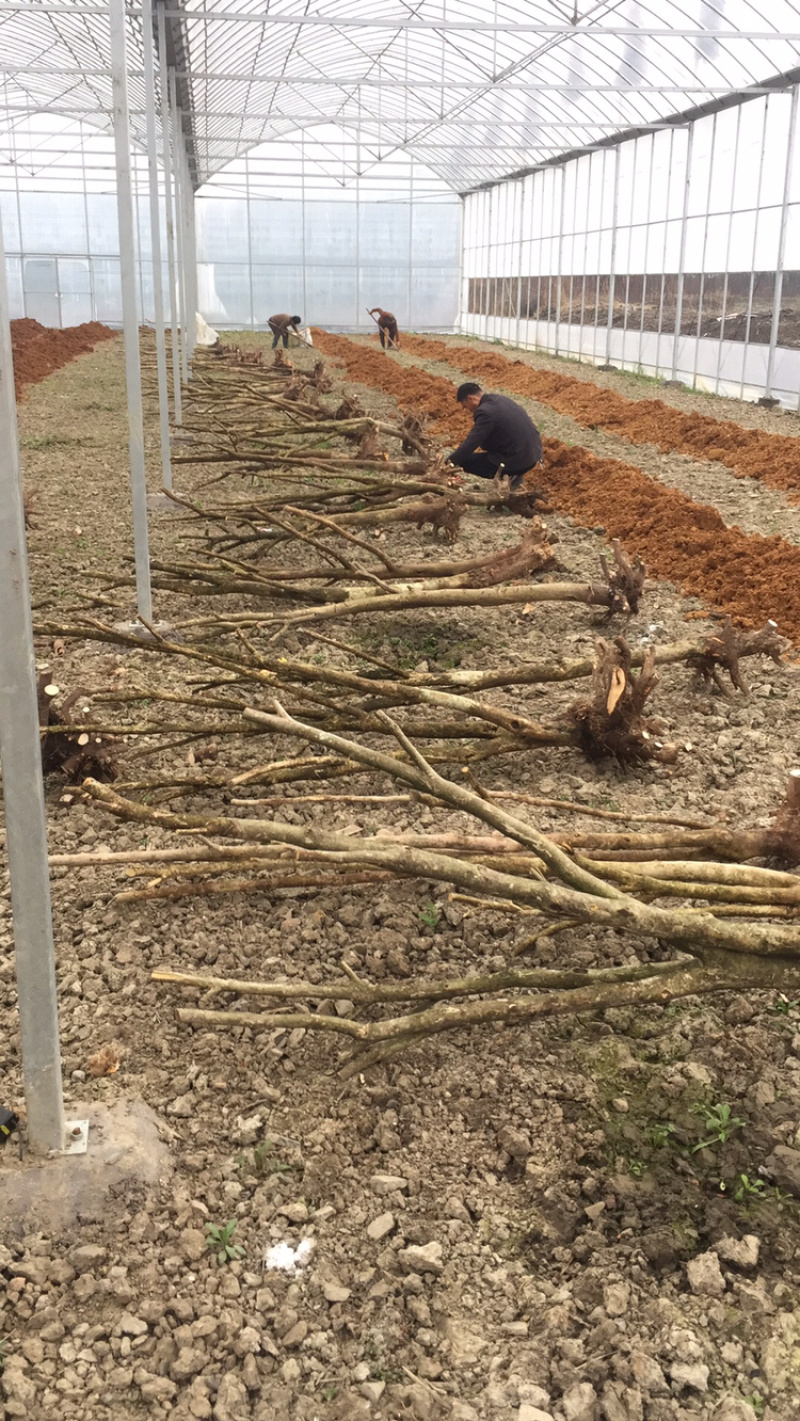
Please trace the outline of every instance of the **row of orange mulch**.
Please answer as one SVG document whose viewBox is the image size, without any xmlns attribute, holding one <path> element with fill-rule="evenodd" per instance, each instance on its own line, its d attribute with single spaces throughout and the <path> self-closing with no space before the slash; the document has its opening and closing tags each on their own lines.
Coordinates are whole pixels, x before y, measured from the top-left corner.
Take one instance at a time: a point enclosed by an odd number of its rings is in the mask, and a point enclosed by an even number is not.
<svg viewBox="0 0 800 1421">
<path fill-rule="evenodd" d="M 494 380 L 506 389 L 541 402 L 587 426 L 617 434 L 634 443 L 650 443 L 663 450 L 722 463 L 739 477 L 753 477 L 776 489 L 800 492 L 800 440 L 795 436 L 764 432 L 694 412 L 687 413 L 658 399 L 630 400 L 614 391 L 560 372 L 535 369 L 523 361 L 478 347 L 448 343 L 425 337 L 403 336 L 403 349 L 424 358 L 449 362 L 469 371 L 473 378 Z"/>
<path fill-rule="evenodd" d="M 544 440 L 545 470 L 535 478 L 558 508 L 584 526 L 602 524 L 609 538 L 619 538 L 630 555 L 641 555 L 651 574 L 671 581 L 689 595 L 698 596 L 744 625 L 761 625 L 770 618 L 778 623 L 779 631 L 800 645 L 800 549 L 779 537 L 763 537 L 726 526 L 715 508 L 695 502 L 682 493 L 659 483 L 624 461 L 597 457 L 585 449 L 548 438 Z M 401 407 L 426 414 L 434 431 L 453 445 L 461 441 L 472 422 L 456 403 L 454 383 L 419 369 L 400 366 L 392 355 L 322 331 L 315 333 L 315 345 L 344 363 L 349 378 L 395 396 Z M 471 349 L 470 374 L 475 368 L 475 349 Z"/>
<path fill-rule="evenodd" d="M 101 341 L 111 338 L 118 333 L 97 321 L 63 329 L 46 328 L 36 320 L 26 318 L 11 321 L 11 340 L 16 398 L 20 398 L 26 386 L 40 381 L 78 356 L 90 350 Z"/>
</svg>

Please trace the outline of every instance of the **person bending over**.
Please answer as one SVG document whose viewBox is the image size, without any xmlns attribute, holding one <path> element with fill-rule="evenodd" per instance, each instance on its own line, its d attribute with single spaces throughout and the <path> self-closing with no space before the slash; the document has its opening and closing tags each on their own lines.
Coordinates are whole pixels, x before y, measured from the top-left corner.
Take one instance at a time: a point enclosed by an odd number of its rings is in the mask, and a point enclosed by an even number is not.
<svg viewBox="0 0 800 1421">
<path fill-rule="evenodd" d="M 381 347 L 385 348 L 388 343 L 389 348 L 393 346 L 399 349 L 399 335 L 396 317 L 390 312 L 378 308 L 374 308 L 368 312 L 372 317 L 377 317 Z"/>
<path fill-rule="evenodd" d="M 540 434 L 525 410 L 508 396 L 484 392 L 476 382 L 465 382 L 457 389 L 457 402 L 473 414 L 473 428 L 465 440 L 447 457 L 449 462 L 481 478 L 494 478 L 500 473 L 509 478 L 512 493 L 519 488 L 526 472 L 542 461 L 542 442 Z"/>
<path fill-rule="evenodd" d="M 268 320 L 268 325 L 273 334 L 272 348 L 275 349 L 282 338 L 284 347 L 288 348 L 290 331 L 297 333 L 302 323 L 302 318 L 297 315 L 291 316 L 284 313 L 271 316 Z"/>
</svg>

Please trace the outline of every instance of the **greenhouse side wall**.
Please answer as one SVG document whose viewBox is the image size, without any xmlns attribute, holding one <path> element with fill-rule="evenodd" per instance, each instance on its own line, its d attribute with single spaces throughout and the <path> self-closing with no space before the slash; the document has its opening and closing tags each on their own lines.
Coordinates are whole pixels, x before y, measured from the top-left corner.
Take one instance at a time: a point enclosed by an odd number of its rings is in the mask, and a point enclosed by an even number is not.
<svg viewBox="0 0 800 1421">
<path fill-rule="evenodd" d="M 481 190 L 465 197 L 461 332 L 602 365 L 608 364 L 724 395 L 750 399 L 770 396 L 797 410 L 800 387 L 800 159 L 797 89 L 748 100 L 681 126 L 660 129 Z"/>
<path fill-rule="evenodd" d="M 202 196 L 195 198 L 199 308 L 206 321 L 222 328 L 264 327 L 274 311 L 298 311 L 306 321 L 335 329 L 374 328 L 365 308 L 379 306 L 394 311 L 402 327 L 453 331 L 459 304 L 460 276 L 461 205 L 457 198 L 427 203 L 360 201 L 311 202 Z M 11 317 L 32 317 L 47 326 L 68 326 L 91 320 L 120 325 L 122 316 L 115 193 L 62 193 L 0 192 L 0 211 L 5 241 Z M 138 200 L 139 316 L 148 323 L 154 320 L 151 246 L 147 197 L 141 193 Z M 168 297 L 168 271 L 163 262 L 163 285 Z M 162 251 L 167 250 L 162 210 Z"/>
</svg>

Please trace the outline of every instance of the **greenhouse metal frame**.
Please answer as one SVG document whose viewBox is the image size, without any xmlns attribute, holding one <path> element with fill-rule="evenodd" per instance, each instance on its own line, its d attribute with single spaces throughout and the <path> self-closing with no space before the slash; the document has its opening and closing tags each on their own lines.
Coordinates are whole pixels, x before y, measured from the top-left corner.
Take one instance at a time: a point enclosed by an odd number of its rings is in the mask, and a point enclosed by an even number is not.
<svg viewBox="0 0 800 1421">
<path fill-rule="evenodd" d="M 108 0 L 0 0 L 0 205 L 5 251 L 0 243 L 0 596 L 4 610 L 0 729 L 31 1143 L 41 1149 L 62 1149 L 64 1136 L 38 735 L 11 367 L 9 318 L 31 315 L 53 326 L 98 318 L 124 327 L 138 612 L 146 623 L 152 618 L 138 326 L 144 318 L 156 327 L 163 485 L 171 487 L 170 426 L 181 423 L 181 384 L 190 378 L 196 311 L 220 325 L 263 326 L 271 309 L 302 307 L 307 320 L 345 329 L 365 327 L 364 305 L 391 304 L 407 327 L 448 329 L 797 409 L 800 386 L 800 178 L 797 136 L 800 75 L 800 3 L 781 0 L 385 0 L 376 12 L 375 0 Z"/>
</svg>

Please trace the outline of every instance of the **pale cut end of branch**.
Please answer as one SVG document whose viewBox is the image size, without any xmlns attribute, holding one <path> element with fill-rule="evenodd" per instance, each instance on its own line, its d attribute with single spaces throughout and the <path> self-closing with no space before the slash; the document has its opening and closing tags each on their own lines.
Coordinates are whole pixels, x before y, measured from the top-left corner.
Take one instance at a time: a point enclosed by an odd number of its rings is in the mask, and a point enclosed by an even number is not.
<svg viewBox="0 0 800 1421">
<path fill-rule="evenodd" d="M 592 759 L 614 757 L 622 764 L 653 759 L 672 764 L 677 752 L 673 745 L 665 743 L 660 737 L 661 723 L 644 715 L 646 703 L 659 680 L 655 667 L 655 649 L 649 646 L 645 652 L 641 672 L 636 677 L 631 670 L 631 651 L 626 639 L 620 635 L 612 645 L 602 639 L 597 641 L 592 698 L 573 703 L 571 713 L 578 730 L 583 750 Z"/>
<path fill-rule="evenodd" d="M 776 814 L 773 826 L 766 835 L 770 852 L 785 863 L 800 863 L 800 768 L 795 768 L 789 772 L 785 796 Z"/>
</svg>

